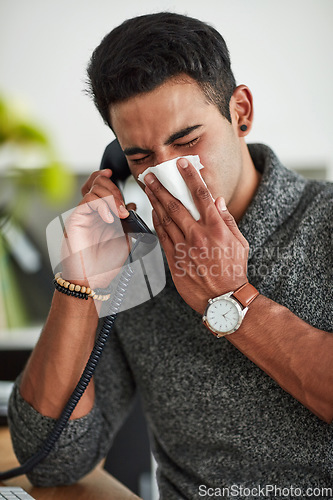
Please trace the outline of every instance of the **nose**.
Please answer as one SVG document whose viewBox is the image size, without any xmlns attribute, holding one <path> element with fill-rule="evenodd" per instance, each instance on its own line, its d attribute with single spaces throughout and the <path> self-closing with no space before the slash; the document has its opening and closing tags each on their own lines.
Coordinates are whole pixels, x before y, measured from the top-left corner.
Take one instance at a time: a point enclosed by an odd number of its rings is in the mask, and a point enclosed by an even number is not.
<svg viewBox="0 0 333 500">
<path fill-rule="evenodd" d="M 150 164 L 145 166 L 144 168 L 140 168 L 140 172 L 136 173 L 135 177 L 140 187 L 144 190 L 145 186 L 142 182 L 138 180 L 138 176 L 144 172 L 148 167 L 154 167 L 160 164 L 173 159 L 177 157 L 177 155 L 173 152 L 168 151 L 164 152 L 160 152 L 157 154 L 155 153 L 153 160 Z"/>
<path fill-rule="evenodd" d="M 144 166 L 145 167 L 141 166 L 140 167 L 135 173 L 135 174 L 132 172 L 137 181 L 144 190 L 145 186 L 139 181 L 138 180 L 138 176 L 144 172 L 148 167 L 154 167 L 160 164 L 178 157 L 177 156 L 177 153 L 176 155 L 174 151 L 171 151 L 166 148 L 165 150 L 161 149 L 157 152 L 155 152 L 152 158 L 151 162 L 150 162 Z"/>
<path fill-rule="evenodd" d="M 165 162 L 173 159 L 177 157 L 177 155 L 173 152 L 172 154 L 169 150 L 169 152 L 161 153 L 157 155 L 155 155 L 154 161 L 152 166 L 155 166 Z"/>
</svg>

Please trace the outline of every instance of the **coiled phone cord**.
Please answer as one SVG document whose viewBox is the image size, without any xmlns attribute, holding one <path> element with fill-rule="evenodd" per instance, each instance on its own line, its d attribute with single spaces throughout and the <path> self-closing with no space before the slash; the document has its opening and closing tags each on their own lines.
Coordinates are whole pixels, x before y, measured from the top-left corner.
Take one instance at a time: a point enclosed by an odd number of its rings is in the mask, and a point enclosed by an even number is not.
<svg viewBox="0 0 333 500">
<path fill-rule="evenodd" d="M 87 387 L 93 375 L 97 365 L 113 327 L 116 318 L 121 306 L 127 288 L 134 272 L 130 264 L 126 265 L 128 260 L 132 261 L 132 254 L 139 243 L 141 239 L 141 235 L 139 235 L 132 249 L 126 262 L 118 283 L 110 308 L 113 313 L 105 317 L 103 325 L 98 335 L 93 349 L 79 381 L 51 432 L 43 444 L 42 448 L 32 456 L 22 465 L 4 472 L 0 472 L 0 480 L 6 480 L 29 472 L 44 459 L 46 458 L 53 448 L 56 442 L 59 438 L 75 408 Z"/>
</svg>

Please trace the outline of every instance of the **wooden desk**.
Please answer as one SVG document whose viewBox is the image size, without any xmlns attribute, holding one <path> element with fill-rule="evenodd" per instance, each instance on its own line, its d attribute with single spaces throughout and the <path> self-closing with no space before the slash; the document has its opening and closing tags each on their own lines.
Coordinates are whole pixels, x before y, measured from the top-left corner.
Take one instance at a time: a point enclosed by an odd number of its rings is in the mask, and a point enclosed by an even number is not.
<svg viewBox="0 0 333 500">
<path fill-rule="evenodd" d="M 102 469 L 102 464 L 75 485 L 49 488 L 39 488 L 32 486 L 26 476 L 21 476 L 11 479 L 0 484 L 7 486 L 13 485 L 20 486 L 32 495 L 37 500 L 134 500 L 140 500 L 139 498 L 104 470 Z M 0 470 L 3 471 L 18 466 L 18 462 L 14 454 L 9 433 L 8 428 L 4 427 L 0 429 Z"/>
</svg>

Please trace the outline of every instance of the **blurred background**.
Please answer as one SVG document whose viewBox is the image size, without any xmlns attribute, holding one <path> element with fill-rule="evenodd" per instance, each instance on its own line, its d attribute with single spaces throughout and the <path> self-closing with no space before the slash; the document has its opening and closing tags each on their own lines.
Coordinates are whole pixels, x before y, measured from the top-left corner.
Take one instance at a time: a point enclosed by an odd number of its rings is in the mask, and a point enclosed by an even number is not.
<svg viewBox="0 0 333 500">
<path fill-rule="evenodd" d="M 13 380 L 38 336 L 49 306 L 52 294 L 52 272 L 48 260 L 45 236 L 46 226 L 56 215 L 74 206 L 80 198 L 80 186 L 92 171 L 98 168 L 105 147 L 114 137 L 105 125 L 85 92 L 86 67 L 93 50 L 110 30 L 129 17 L 164 10 L 173 11 L 199 18 L 211 24 L 223 34 L 229 48 L 236 81 L 248 85 L 254 96 L 255 121 L 247 142 L 262 142 L 270 145 L 285 165 L 310 177 L 333 180 L 333 101 L 332 97 L 333 75 L 331 50 L 333 45 L 333 2 L 329 0 L 238 0 L 172 1 L 152 0 L 117 2 L 107 0 L 59 0 L 46 2 L 42 0 L 0 0 L 0 354 L 0 379 Z M 143 196 L 130 182 L 126 188 L 127 201 L 137 201 L 139 213 L 147 220 L 151 219 Z M 7 385 L 2 391 L 6 401 Z"/>
<path fill-rule="evenodd" d="M 88 173 L 98 166 L 100 157 L 112 134 L 101 120 L 89 98 L 84 94 L 86 66 L 92 52 L 105 34 L 128 17 L 163 10 L 169 10 L 194 16 L 210 23 L 221 32 L 229 46 L 233 68 L 237 82 L 247 84 L 253 92 L 255 107 L 255 123 L 248 141 L 262 141 L 272 145 L 283 161 L 290 164 L 332 163 L 332 101 L 331 96 L 333 77 L 331 49 L 333 40 L 332 23 L 333 3 L 329 0 L 281 0 L 277 2 L 264 0 L 207 0 L 203 1 L 193 0 L 170 1 L 152 0 L 118 2 L 107 0 L 59 0 L 55 1 L 31 0 L 24 2 L 17 0 L 0 0 L 0 91 L 18 102 L 34 116 L 45 127 L 61 157 L 76 171 Z"/>
</svg>

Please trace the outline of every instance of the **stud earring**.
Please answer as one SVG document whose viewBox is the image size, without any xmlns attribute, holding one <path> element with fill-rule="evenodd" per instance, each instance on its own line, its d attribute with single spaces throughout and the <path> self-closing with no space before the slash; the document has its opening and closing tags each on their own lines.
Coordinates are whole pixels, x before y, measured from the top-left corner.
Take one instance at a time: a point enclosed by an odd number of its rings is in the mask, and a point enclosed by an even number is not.
<svg viewBox="0 0 333 500">
<path fill-rule="evenodd" d="M 247 125 L 244 124 L 240 126 L 240 130 L 244 132 L 247 130 Z"/>
</svg>

